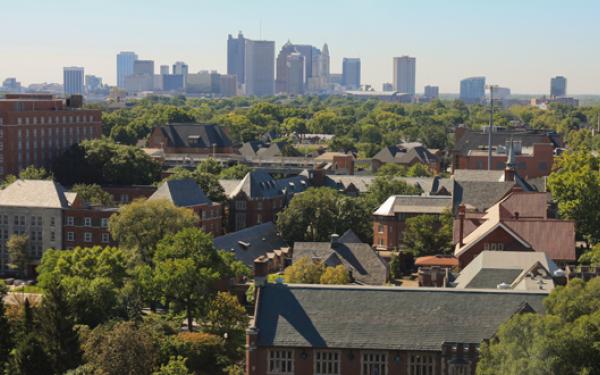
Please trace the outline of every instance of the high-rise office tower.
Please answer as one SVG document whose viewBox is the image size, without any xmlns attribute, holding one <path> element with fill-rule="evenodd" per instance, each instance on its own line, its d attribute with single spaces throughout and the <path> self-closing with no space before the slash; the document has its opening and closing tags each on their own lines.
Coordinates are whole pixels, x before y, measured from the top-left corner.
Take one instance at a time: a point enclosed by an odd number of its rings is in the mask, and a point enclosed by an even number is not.
<svg viewBox="0 0 600 375">
<path fill-rule="evenodd" d="M 460 99 L 466 103 L 478 103 L 482 101 L 485 97 L 485 77 L 469 77 L 471 78 L 466 78 L 460 81 Z"/>
<path fill-rule="evenodd" d="M 235 38 L 230 34 L 228 35 L 227 48 L 227 75 L 235 75 L 237 79 L 237 83 L 241 84 L 245 83 L 245 39 L 241 31 L 238 34 L 237 38 Z"/>
<path fill-rule="evenodd" d="M 428 99 L 438 99 L 439 97 L 439 87 L 437 86 L 426 85 L 424 89 L 424 97 Z"/>
<path fill-rule="evenodd" d="M 188 65 L 183 62 L 180 61 L 173 64 L 172 71 L 173 75 L 181 75 L 182 77 L 183 86 L 185 89 L 188 73 Z"/>
<path fill-rule="evenodd" d="M 170 71 L 169 65 L 161 65 L 160 68 L 160 75 L 168 75 Z"/>
<path fill-rule="evenodd" d="M 244 60 L 245 66 L 244 74 L 246 95 L 253 96 L 269 96 L 274 94 L 274 80 L 275 42 L 262 40 L 257 41 L 246 39 Z"/>
<path fill-rule="evenodd" d="M 322 77 L 328 77 L 330 73 L 330 58 L 329 51 L 327 43 L 325 43 L 322 48 L 320 56 L 320 62 L 319 75 Z"/>
<path fill-rule="evenodd" d="M 304 93 L 305 71 L 305 59 L 303 55 L 298 52 L 293 52 L 287 56 L 287 69 L 288 73 L 287 80 L 287 87 L 286 92 L 290 94 L 299 95 Z"/>
<path fill-rule="evenodd" d="M 416 84 L 416 61 L 415 57 L 403 56 L 401 57 L 393 57 L 393 81 L 395 90 L 399 92 L 409 94 L 414 96 Z"/>
<path fill-rule="evenodd" d="M 64 92 L 66 96 L 77 94 L 78 95 L 83 95 L 84 91 L 84 67 L 63 67 L 63 84 Z"/>
<path fill-rule="evenodd" d="M 567 79 L 563 76 L 558 76 L 551 78 L 550 96 L 553 97 L 565 97 L 567 93 L 566 91 L 567 87 Z"/>
<path fill-rule="evenodd" d="M 134 60 L 133 70 L 133 74 L 143 74 L 154 75 L 154 61 L 150 60 L 136 60 L 135 62 Z"/>
<path fill-rule="evenodd" d="M 298 52 L 293 44 L 289 41 L 282 46 L 280 51 L 277 56 L 276 63 L 276 70 L 275 93 L 286 93 L 288 89 L 288 81 L 289 73 L 288 62 L 287 58 L 291 53 Z"/>
<path fill-rule="evenodd" d="M 139 57 L 133 52 L 128 51 L 124 51 L 117 54 L 117 87 L 121 88 L 125 88 L 125 78 L 128 76 L 133 74 L 133 67 L 134 63 Z"/>
<path fill-rule="evenodd" d="M 359 89 L 361 85 L 361 63 L 360 58 L 343 58 L 342 75 L 342 85 L 349 89 Z"/>
</svg>

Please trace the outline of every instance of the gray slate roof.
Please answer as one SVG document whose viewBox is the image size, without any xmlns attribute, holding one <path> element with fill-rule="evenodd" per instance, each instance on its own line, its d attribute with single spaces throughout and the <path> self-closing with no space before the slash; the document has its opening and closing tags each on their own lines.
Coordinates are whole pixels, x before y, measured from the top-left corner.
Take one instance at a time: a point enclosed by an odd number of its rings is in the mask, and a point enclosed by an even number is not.
<svg viewBox="0 0 600 375">
<path fill-rule="evenodd" d="M 383 285 L 387 280 L 388 272 L 386 264 L 372 248 L 367 244 L 361 242 L 356 235 L 350 234 L 347 232 L 333 245 L 329 242 L 295 242 L 293 248 L 293 254 L 292 263 L 301 258 L 307 257 L 311 259 L 317 259 L 328 262 L 327 264 L 331 266 L 332 256 L 336 256 L 346 268 L 352 272 L 352 276 L 357 283 L 372 285 Z M 358 240 L 359 242 L 349 242 Z"/>
<path fill-rule="evenodd" d="M 217 125 L 183 124 L 169 124 L 160 127 L 160 131 L 168 138 L 172 147 L 188 147 L 211 148 L 214 144 L 217 147 L 227 147 L 233 144 L 223 129 Z"/>
<path fill-rule="evenodd" d="M 0 191 L 0 206 L 25 207 L 54 208 L 65 208 L 70 205 L 66 196 L 64 188 L 58 183 L 51 180 L 17 180 Z"/>
<path fill-rule="evenodd" d="M 471 206 L 480 211 L 484 211 L 496 203 L 503 197 L 515 186 L 515 182 L 468 181 L 455 181 L 453 196 L 455 208 L 462 203 L 467 206 Z"/>
<path fill-rule="evenodd" d="M 303 285 L 268 284 L 259 291 L 255 324 L 258 331 L 258 346 L 371 349 L 392 350 L 426 350 L 439 351 L 444 342 L 478 343 L 493 336 L 499 326 L 514 314 L 525 309 L 543 313 L 544 309 L 542 301 L 545 295 L 531 292 L 464 290 L 433 288 L 417 288 Z"/>
<path fill-rule="evenodd" d="M 469 283 L 466 288 L 484 288 L 492 289 L 497 288 L 498 285 L 502 283 L 510 284 L 522 273 L 523 269 L 497 268 L 482 268 Z"/>
<path fill-rule="evenodd" d="M 209 205 L 213 203 L 206 196 L 198 184 L 193 179 L 187 178 L 186 179 L 174 180 L 169 180 L 162 183 L 159 187 L 149 198 L 150 200 L 155 199 L 166 199 L 173 203 L 175 206 L 182 207 L 188 207 L 200 205 Z"/>
<path fill-rule="evenodd" d="M 415 159 L 422 163 L 428 164 L 437 161 L 437 157 L 433 154 L 425 147 L 419 143 L 411 143 L 407 144 L 403 144 L 390 146 L 385 147 L 371 158 L 384 163 L 391 163 L 408 164 Z"/>
<path fill-rule="evenodd" d="M 273 179 L 268 173 L 260 171 L 254 171 L 248 173 L 235 187 L 227 186 L 228 194 L 228 198 L 233 198 L 242 193 L 251 198 L 270 198 L 286 194 L 291 194 L 301 192 L 308 188 L 308 181 L 306 177 L 300 175 L 277 180 Z"/>
<path fill-rule="evenodd" d="M 265 223 L 243 229 L 242 230 L 214 238 L 214 245 L 219 249 L 226 251 L 233 251 L 237 260 L 241 261 L 252 268 L 256 258 L 268 252 L 288 246 L 285 242 L 278 234 L 275 225 L 271 222 Z M 246 248 L 239 243 L 241 242 L 251 245 Z"/>
</svg>

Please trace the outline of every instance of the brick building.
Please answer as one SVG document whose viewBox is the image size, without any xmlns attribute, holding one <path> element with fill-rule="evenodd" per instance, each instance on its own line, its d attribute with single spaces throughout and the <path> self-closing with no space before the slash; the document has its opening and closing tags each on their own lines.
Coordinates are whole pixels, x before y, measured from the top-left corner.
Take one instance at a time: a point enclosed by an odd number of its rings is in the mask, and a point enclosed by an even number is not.
<svg viewBox="0 0 600 375">
<path fill-rule="evenodd" d="M 549 132 L 527 131 L 508 131 L 499 129 L 492 132 L 492 164 L 490 170 L 503 170 L 506 166 L 506 162 L 508 151 L 512 144 L 514 148 L 516 172 L 522 177 L 527 179 L 549 175 L 553 165 L 553 160 L 556 149 L 562 147 L 562 142 L 556 133 Z M 453 154 L 452 170 L 464 169 L 488 170 L 488 135 L 487 130 L 483 132 L 469 130 L 463 127 L 458 127 L 455 132 L 455 146 Z"/>
<path fill-rule="evenodd" d="M 379 250 L 391 250 L 401 248 L 401 243 L 406 219 L 412 217 L 420 215 L 441 215 L 446 211 L 450 212 L 452 209 L 452 197 L 449 195 L 441 195 L 437 196 L 433 195 L 422 196 L 414 195 L 395 195 L 389 197 L 373 214 L 373 246 Z"/>
<path fill-rule="evenodd" d="M 163 126 L 155 127 L 150 134 L 147 145 L 150 148 L 160 149 L 167 153 L 212 154 L 229 154 L 234 153 L 233 145 L 231 141 L 223 128 L 218 125 L 182 124 L 169 124 Z"/>
<path fill-rule="evenodd" d="M 236 231 L 265 222 L 275 221 L 277 213 L 285 207 L 294 194 L 304 191 L 308 188 L 308 179 L 303 176 L 297 176 L 281 179 L 273 179 L 267 172 L 254 171 L 249 173 L 241 180 L 221 180 L 220 182 L 224 188 L 228 201 L 228 231 Z"/>
<path fill-rule="evenodd" d="M 162 183 L 156 191 L 147 199 L 151 200 L 164 199 L 172 202 L 175 206 L 189 208 L 198 216 L 199 220 L 198 224 L 205 232 L 210 233 L 214 236 L 218 236 L 222 234 L 222 228 L 223 214 L 222 205 L 211 201 L 206 196 L 198 184 L 192 179 L 187 178 L 179 180 L 169 180 Z"/>
<path fill-rule="evenodd" d="M 389 375 L 473 375 L 477 364 L 480 343 L 493 337 L 498 327 L 512 316 L 521 312 L 544 312 L 543 300 L 547 293 L 494 290 L 472 290 L 445 288 L 395 288 L 385 287 L 269 284 L 257 276 L 257 289 L 255 317 L 247 331 L 246 344 L 246 375 L 288 374 Z"/>
<path fill-rule="evenodd" d="M 20 171 L 30 165 L 38 167 L 48 167 L 62 152 L 73 144 L 88 139 L 101 138 L 101 112 L 97 110 L 87 110 L 81 109 L 82 100 L 80 96 L 74 96 L 66 100 L 55 98 L 51 95 L 41 94 L 7 94 L 5 99 L 0 99 L 0 177 L 10 174 L 18 175 Z"/>
<path fill-rule="evenodd" d="M 69 206 L 63 209 L 63 225 L 62 230 L 63 248 L 70 249 L 77 247 L 108 246 L 114 246 L 118 244 L 111 238 L 108 226 L 109 218 L 118 211 L 118 208 L 95 207 L 82 200 L 76 193 L 66 193 L 69 200 Z"/>
</svg>

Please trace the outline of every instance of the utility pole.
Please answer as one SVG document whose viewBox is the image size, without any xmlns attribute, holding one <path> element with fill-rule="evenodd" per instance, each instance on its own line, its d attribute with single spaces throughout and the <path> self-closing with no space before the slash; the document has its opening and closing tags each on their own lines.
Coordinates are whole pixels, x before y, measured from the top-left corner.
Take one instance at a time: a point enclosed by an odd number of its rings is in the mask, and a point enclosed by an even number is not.
<svg viewBox="0 0 600 375">
<path fill-rule="evenodd" d="M 495 88 L 498 86 L 494 85 L 488 85 L 488 87 L 490 91 L 490 114 L 488 134 L 488 170 L 492 170 L 492 133 L 493 129 L 494 111 L 493 93 Z"/>
</svg>

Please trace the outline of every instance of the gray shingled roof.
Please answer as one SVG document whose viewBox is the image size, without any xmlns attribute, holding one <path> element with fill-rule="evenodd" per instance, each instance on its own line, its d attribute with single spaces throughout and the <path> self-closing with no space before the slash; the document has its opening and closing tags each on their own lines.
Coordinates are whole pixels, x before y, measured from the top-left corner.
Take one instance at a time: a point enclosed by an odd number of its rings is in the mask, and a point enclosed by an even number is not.
<svg viewBox="0 0 600 375">
<path fill-rule="evenodd" d="M 391 163 L 408 164 L 415 159 L 422 163 L 428 164 L 431 162 L 437 161 L 437 157 L 421 144 L 417 143 L 413 143 L 411 144 L 403 144 L 384 147 L 384 148 L 374 155 L 372 159 L 385 163 Z"/>
<path fill-rule="evenodd" d="M 293 254 L 292 263 L 301 258 L 307 257 L 311 259 L 317 259 L 324 261 L 330 258 L 332 254 L 336 254 L 347 269 L 352 272 L 352 276 L 356 282 L 363 284 L 374 285 L 383 285 L 387 280 L 388 272 L 386 264 L 372 248 L 370 245 L 360 242 L 342 242 L 338 241 L 332 245 L 330 242 L 295 242 L 293 246 Z M 349 241 L 351 236 L 346 236 L 345 241 Z"/>
<path fill-rule="evenodd" d="M 258 346 L 370 349 L 393 350 L 439 350 L 444 342 L 478 343 L 493 336 L 499 326 L 517 312 L 531 309 L 542 314 L 544 310 L 542 301 L 546 294 L 539 294 L 531 292 L 464 290 L 433 288 L 417 288 L 303 285 L 268 284 L 259 291 L 255 324 L 258 331 Z"/>
<path fill-rule="evenodd" d="M 523 270 L 517 268 L 513 269 L 507 268 L 484 268 L 479 270 L 479 272 L 470 281 L 466 288 L 484 288 L 492 289 L 497 288 L 498 285 L 502 283 L 511 284 L 520 275 Z"/>
<path fill-rule="evenodd" d="M 455 181 L 453 196 L 455 208 L 461 203 L 475 208 L 480 211 L 484 211 L 493 205 L 506 195 L 516 184 L 512 182 L 468 181 Z"/>
<path fill-rule="evenodd" d="M 269 198 L 286 194 L 291 194 L 301 192 L 308 188 L 308 180 L 303 176 L 297 176 L 276 180 L 271 177 L 268 173 L 260 171 L 254 171 L 248 173 L 234 188 L 227 186 L 229 191 L 228 196 L 230 198 L 236 197 L 238 194 L 242 193 L 251 198 Z"/>
<path fill-rule="evenodd" d="M 155 199 L 166 199 L 173 203 L 175 206 L 182 207 L 187 207 L 201 205 L 209 205 L 213 203 L 206 196 L 198 184 L 193 179 L 185 178 L 186 179 L 170 180 L 163 182 L 159 187 L 149 198 L 150 200 Z"/>
<path fill-rule="evenodd" d="M 160 127 L 161 132 L 168 138 L 172 147 L 192 147 L 211 148 L 214 144 L 217 147 L 227 147 L 233 144 L 223 129 L 219 125 L 183 124 L 169 124 Z"/>
<path fill-rule="evenodd" d="M 0 206 L 34 207 L 47 208 L 66 208 L 69 204 L 64 188 L 58 183 L 51 180 L 17 180 L 0 191 Z"/>
<path fill-rule="evenodd" d="M 278 234 L 275 226 L 271 221 L 214 238 L 214 245 L 219 249 L 227 251 L 233 251 L 237 260 L 241 261 L 252 268 L 256 258 L 268 252 L 288 246 L 285 242 Z M 247 247 L 243 246 L 242 243 L 250 245 Z"/>
</svg>

